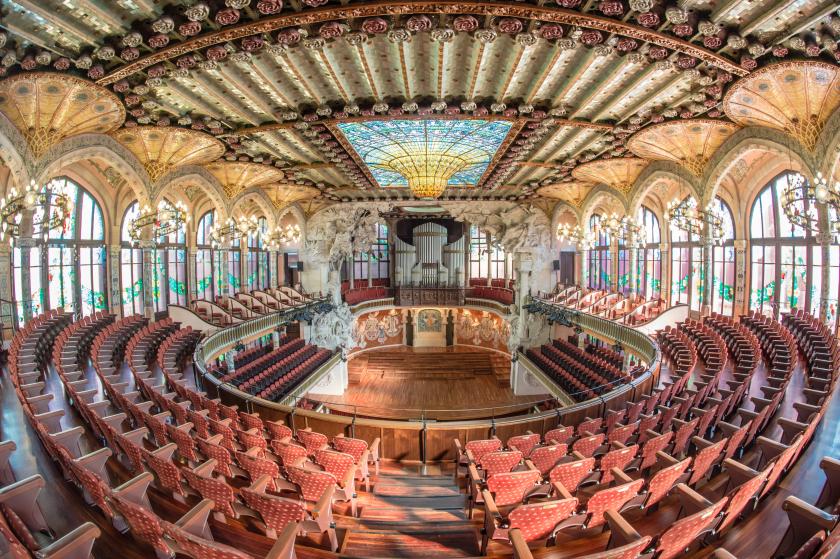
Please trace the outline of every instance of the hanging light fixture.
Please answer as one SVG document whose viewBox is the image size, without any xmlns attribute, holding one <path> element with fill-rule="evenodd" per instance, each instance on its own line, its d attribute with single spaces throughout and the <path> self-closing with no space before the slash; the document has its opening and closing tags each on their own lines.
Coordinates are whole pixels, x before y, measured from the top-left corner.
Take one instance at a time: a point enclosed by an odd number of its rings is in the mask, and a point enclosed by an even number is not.
<svg viewBox="0 0 840 559">
<path fill-rule="evenodd" d="M 134 244 L 138 244 L 146 233 L 150 241 L 157 243 L 162 238 L 182 229 L 189 220 L 186 207 L 181 201 L 173 205 L 162 199 L 154 210 L 147 205 L 142 208 L 138 216 L 129 223 L 129 236 Z"/>
<path fill-rule="evenodd" d="M 722 215 L 714 206 L 714 202 L 710 202 L 705 209 L 698 209 L 697 203 L 693 197 L 688 197 L 681 201 L 674 199 L 668 204 L 665 214 L 666 220 L 674 227 L 687 233 L 691 236 L 697 236 L 701 238 L 709 238 L 713 244 L 722 245 L 724 240 L 724 221 Z"/>
<path fill-rule="evenodd" d="M 622 243 L 637 248 L 641 245 L 641 236 L 642 226 L 636 222 L 636 220 L 628 216 L 619 217 L 615 212 L 600 221 L 596 226 L 596 232 L 602 230 L 608 234 L 611 238 L 615 238 Z"/>
<path fill-rule="evenodd" d="M 261 234 L 258 218 L 254 214 L 249 218 L 241 218 L 239 219 L 229 218 L 226 223 L 213 226 L 209 232 L 209 236 L 212 248 L 218 249 L 225 245 L 229 246 L 251 235 L 257 235 Z"/>
<path fill-rule="evenodd" d="M 289 224 L 284 227 L 278 225 L 269 237 L 267 242 L 270 249 L 276 249 L 283 245 L 295 244 L 299 242 L 302 236 L 301 227 L 297 224 Z"/>
<path fill-rule="evenodd" d="M 812 233 L 819 233 L 819 205 L 826 204 L 840 216 L 840 182 L 835 181 L 832 185 L 819 171 L 813 183 L 809 182 L 804 176 L 798 173 L 789 176 L 788 180 L 781 193 L 782 205 L 783 210 L 790 223 Z M 836 220 L 830 226 L 835 235 L 840 233 L 840 225 Z"/>
<path fill-rule="evenodd" d="M 573 227 L 567 224 L 559 224 L 556 235 L 558 240 L 562 242 L 570 242 L 575 244 L 579 250 L 586 250 L 594 248 L 595 244 L 595 239 L 590 233 L 585 231 L 579 226 L 575 226 Z"/>
<path fill-rule="evenodd" d="M 51 231 L 64 229 L 71 212 L 71 202 L 60 181 L 52 182 L 39 192 L 34 181 L 31 181 L 24 191 L 19 192 L 13 187 L 10 191 L 8 199 L 4 198 L 0 199 L 0 242 L 8 237 L 10 245 L 21 236 L 21 227 L 24 216 L 28 214 L 32 216 L 31 228 L 32 236 L 47 239 Z"/>
</svg>

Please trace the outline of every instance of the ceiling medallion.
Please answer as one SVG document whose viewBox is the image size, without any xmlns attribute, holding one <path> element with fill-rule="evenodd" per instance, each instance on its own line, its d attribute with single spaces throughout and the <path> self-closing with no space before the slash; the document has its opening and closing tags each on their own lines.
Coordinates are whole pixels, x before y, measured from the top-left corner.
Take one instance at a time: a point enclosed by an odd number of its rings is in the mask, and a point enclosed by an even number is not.
<svg viewBox="0 0 840 559">
<path fill-rule="evenodd" d="M 222 142 L 206 133 L 180 128 L 152 126 L 141 126 L 119 130 L 111 135 L 136 156 L 147 172 L 153 184 L 176 167 L 192 164 L 199 165 L 216 160 L 224 154 L 225 148 Z"/>
<path fill-rule="evenodd" d="M 691 119 L 671 121 L 647 127 L 633 135 L 627 143 L 628 149 L 637 156 L 647 159 L 671 161 L 685 168 L 695 176 L 701 177 L 706 164 L 718 148 L 740 128 L 736 125 L 722 121 L 703 119 Z"/>
<path fill-rule="evenodd" d="M 840 68 L 831 64 L 815 61 L 778 62 L 765 67 L 736 82 L 729 90 L 723 100 L 724 109 L 728 117 L 742 126 L 761 126 L 780 130 L 794 137 L 810 151 L 814 150 L 825 122 L 840 104 Z"/>
<path fill-rule="evenodd" d="M 696 200 L 691 195 L 681 202 L 675 199 L 668 204 L 665 214 L 665 219 L 674 227 L 687 233 L 691 237 L 695 236 L 701 239 L 708 239 L 714 244 L 723 244 L 724 238 L 724 222 L 721 214 L 711 202 L 705 209 L 698 209 Z"/>
<path fill-rule="evenodd" d="M 105 88 L 85 80 L 64 74 L 37 72 L 28 72 L 0 80 L 0 112 L 7 116 L 24 137 L 35 159 L 42 157 L 53 145 L 67 138 L 86 133 L 107 133 L 119 127 L 125 119 L 125 110 L 119 98 Z"/>
<path fill-rule="evenodd" d="M 209 237 L 211 242 L 211 247 L 215 249 L 228 248 L 232 245 L 238 244 L 240 240 L 246 238 L 250 235 L 257 235 L 261 234 L 258 218 L 254 214 L 249 218 L 241 218 L 239 219 L 229 218 L 225 224 L 214 224 L 209 233 Z"/>
<path fill-rule="evenodd" d="M 31 216 L 31 225 L 32 237 L 48 238 L 51 231 L 63 230 L 69 218 L 71 211 L 71 203 L 69 198 L 58 181 L 54 181 L 39 192 L 33 180 L 23 191 L 19 192 L 13 186 L 10 191 L 8 199 L 4 198 L 0 199 L 0 242 L 8 236 L 10 245 L 21 236 L 21 225 L 24 221 L 24 216 Z"/>
<path fill-rule="evenodd" d="M 129 235 L 134 245 L 138 244 L 143 240 L 148 240 L 156 244 L 163 241 L 165 237 L 184 228 L 189 219 L 185 205 L 180 201 L 173 205 L 162 199 L 154 210 L 147 205 L 142 208 L 139 214 L 129 225 Z"/>
</svg>

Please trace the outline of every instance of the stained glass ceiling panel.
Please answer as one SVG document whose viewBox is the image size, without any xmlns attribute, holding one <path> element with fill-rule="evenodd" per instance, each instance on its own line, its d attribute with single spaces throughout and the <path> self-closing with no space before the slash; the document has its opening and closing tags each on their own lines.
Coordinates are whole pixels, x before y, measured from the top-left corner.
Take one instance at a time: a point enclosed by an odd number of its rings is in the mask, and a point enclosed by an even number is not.
<svg viewBox="0 0 840 559">
<path fill-rule="evenodd" d="M 426 120 L 391 120 L 337 123 L 337 127 L 376 181 L 382 188 L 406 188 L 414 174 L 425 174 L 431 166 L 447 178 L 449 187 L 473 187 L 477 185 L 510 131 L 513 123 L 503 120 L 461 120 L 430 119 Z"/>
</svg>

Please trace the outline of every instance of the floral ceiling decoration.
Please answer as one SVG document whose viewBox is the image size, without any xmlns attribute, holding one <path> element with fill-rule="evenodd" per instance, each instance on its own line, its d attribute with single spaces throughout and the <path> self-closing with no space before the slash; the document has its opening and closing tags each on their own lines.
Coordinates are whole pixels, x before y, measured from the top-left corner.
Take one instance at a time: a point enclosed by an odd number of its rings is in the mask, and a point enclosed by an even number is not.
<svg viewBox="0 0 840 559">
<path fill-rule="evenodd" d="M 647 159 L 672 161 L 686 168 L 695 176 L 701 176 L 706 164 L 714 153 L 740 127 L 728 122 L 704 119 L 692 119 L 694 120 L 673 121 L 647 127 L 635 134 L 627 143 L 628 149 L 637 156 Z"/>
<path fill-rule="evenodd" d="M 40 158 L 51 147 L 62 140 L 84 133 L 106 133 L 119 127 L 125 119 L 125 111 L 118 97 L 107 90 L 88 81 L 71 76 L 51 73 L 33 72 L 14 75 L 0 81 L 0 112 L 8 117 L 25 138 L 34 158 Z"/>
<path fill-rule="evenodd" d="M 636 180 L 650 162 L 639 158 L 627 157 L 614 159 L 593 161 L 576 167 L 572 173 L 575 179 L 589 182 L 605 184 L 617 190 L 626 195 L 630 192 Z"/>
<path fill-rule="evenodd" d="M 577 181 L 572 181 L 568 182 L 561 182 L 540 187 L 536 192 L 538 196 L 545 198 L 561 200 L 566 202 L 577 208 L 581 207 L 585 198 L 594 186 L 594 184 Z"/>
<path fill-rule="evenodd" d="M 313 198 L 318 197 L 321 193 L 316 187 L 290 184 L 275 184 L 266 188 L 267 192 L 275 207 L 279 210 L 281 210 L 296 202 Z"/>
<path fill-rule="evenodd" d="M 219 161 L 206 165 L 207 170 L 218 180 L 229 199 L 233 198 L 243 190 L 250 187 L 264 187 L 280 181 L 284 178 L 283 172 L 278 169 L 269 166 L 246 162 L 235 162 Z"/>
<path fill-rule="evenodd" d="M 206 133 L 183 129 L 143 126 L 119 130 L 112 135 L 137 157 L 147 171 L 152 182 L 156 182 L 174 168 L 188 164 L 201 165 L 214 161 L 224 154 L 225 148 L 222 142 Z"/>
<path fill-rule="evenodd" d="M 734 121 L 745 126 L 753 125 L 773 128 L 788 133 L 809 149 L 813 150 L 827 118 L 840 106 L 840 69 L 837 65 L 813 61 L 784 62 L 768 66 L 736 82 L 726 95 L 724 102 L 725 113 Z"/>
</svg>

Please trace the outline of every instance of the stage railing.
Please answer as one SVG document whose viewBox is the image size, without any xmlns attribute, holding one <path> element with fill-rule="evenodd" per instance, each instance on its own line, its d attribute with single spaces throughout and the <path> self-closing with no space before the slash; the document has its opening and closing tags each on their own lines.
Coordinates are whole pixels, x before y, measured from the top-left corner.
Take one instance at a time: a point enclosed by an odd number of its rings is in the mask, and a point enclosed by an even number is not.
<svg viewBox="0 0 840 559">
<path fill-rule="evenodd" d="M 205 363 L 239 344 L 264 336 L 290 320 L 296 308 L 249 320 L 214 333 L 199 344 L 194 355 L 197 384 L 212 398 L 217 397 L 225 403 L 259 415 L 264 419 L 281 420 L 294 429 L 310 428 L 331 437 L 339 434 L 368 440 L 381 439 L 381 456 L 385 459 L 427 463 L 455 459 L 453 438 L 459 438 L 462 442 L 496 436 L 503 440 L 529 431 L 543 433 L 559 425 L 575 425 L 587 417 L 603 417 L 609 410 L 623 409 L 625 404 L 651 392 L 659 378 L 660 352 L 657 343 L 649 337 L 626 326 L 601 318 L 579 313 L 569 315 L 572 323 L 601 338 L 619 343 L 649 364 L 645 371 L 632 380 L 594 398 L 569 405 L 555 400 L 557 407 L 533 412 L 547 401 L 535 402 L 527 407 L 529 412 L 511 416 L 500 412 L 499 407 L 488 407 L 488 417 L 477 419 L 457 419 L 437 420 L 430 417 L 428 412 L 413 420 L 369 418 L 358 406 L 355 413 L 326 413 L 301 407 L 307 398 L 298 398 L 286 405 L 255 397 L 207 373 Z M 522 352 L 517 352 L 515 358 L 523 361 L 529 369 L 538 369 Z M 326 369 L 322 367 L 314 373 L 313 380 Z"/>
</svg>

